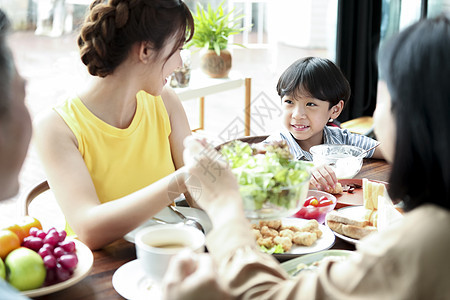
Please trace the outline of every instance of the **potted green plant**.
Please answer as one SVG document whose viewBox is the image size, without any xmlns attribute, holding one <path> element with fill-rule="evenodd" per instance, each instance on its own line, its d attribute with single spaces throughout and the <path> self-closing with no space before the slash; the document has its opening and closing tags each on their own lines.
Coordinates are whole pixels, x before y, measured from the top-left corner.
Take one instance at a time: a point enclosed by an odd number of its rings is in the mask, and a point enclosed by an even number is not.
<svg viewBox="0 0 450 300">
<path fill-rule="evenodd" d="M 206 50 L 201 57 L 201 68 L 208 76 L 215 78 L 220 78 L 227 77 L 232 65 L 231 53 L 227 49 L 229 43 L 228 36 L 238 34 L 244 30 L 240 22 L 244 15 L 234 15 L 234 9 L 226 14 L 223 7 L 224 1 L 222 1 L 214 11 L 209 2 L 206 10 L 200 3 L 197 3 L 196 12 L 194 16 L 195 31 L 193 37 L 186 47 L 191 47 L 202 48 Z M 241 46 L 243 45 L 235 44 Z"/>
</svg>

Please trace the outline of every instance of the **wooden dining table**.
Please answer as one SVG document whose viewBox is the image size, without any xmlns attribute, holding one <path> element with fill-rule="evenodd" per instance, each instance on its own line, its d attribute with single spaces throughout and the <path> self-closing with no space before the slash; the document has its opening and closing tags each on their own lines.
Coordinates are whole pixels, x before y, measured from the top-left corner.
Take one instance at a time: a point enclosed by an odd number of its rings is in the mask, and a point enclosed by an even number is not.
<svg viewBox="0 0 450 300">
<path fill-rule="evenodd" d="M 121 239 L 99 250 L 93 252 L 94 260 L 93 266 L 87 277 L 75 284 L 63 290 L 32 299 L 62 299 L 66 300 L 75 299 L 81 299 L 85 300 L 92 299 L 125 299 L 117 293 L 112 284 L 112 276 L 117 269 L 126 263 L 136 259 L 135 245 L 123 239 Z M 354 178 L 365 178 L 388 182 L 390 171 L 390 166 L 383 160 L 365 159 L 361 170 Z M 336 238 L 335 242 L 331 249 L 335 249 L 356 250 L 354 245 L 338 238 Z"/>
</svg>

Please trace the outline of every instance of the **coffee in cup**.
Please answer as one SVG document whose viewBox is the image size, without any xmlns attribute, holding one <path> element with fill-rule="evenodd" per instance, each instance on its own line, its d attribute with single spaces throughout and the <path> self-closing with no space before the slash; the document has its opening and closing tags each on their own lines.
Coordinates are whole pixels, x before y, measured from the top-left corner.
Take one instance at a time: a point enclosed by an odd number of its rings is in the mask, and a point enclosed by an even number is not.
<svg viewBox="0 0 450 300">
<path fill-rule="evenodd" d="M 205 236 L 201 231 L 193 227 L 180 224 L 162 224 L 144 228 L 137 232 L 135 237 L 136 251 L 141 267 L 149 278 L 158 283 L 162 280 L 167 269 L 171 258 L 184 249 L 190 249 L 196 252 L 204 252 Z"/>
</svg>

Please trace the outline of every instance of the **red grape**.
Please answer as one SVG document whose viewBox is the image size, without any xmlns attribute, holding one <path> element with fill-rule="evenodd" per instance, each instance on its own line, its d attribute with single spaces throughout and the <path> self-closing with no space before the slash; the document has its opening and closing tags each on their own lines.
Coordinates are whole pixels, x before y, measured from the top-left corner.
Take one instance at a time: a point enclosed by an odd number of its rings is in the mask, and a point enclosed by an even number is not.
<svg viewBox="0 0 450 300">
<path fill-rule="evenodd" d="M 60 230 L 62 231 L 58 231 L 59 238 L 59 242 L 63 242 L 65 239 L 67 235 L 66 231 L 64 230 Z"/>
<path fill-rule="evenodd" d="M 45 280 L 44 285 L 47 286 L 51 285 L 57 282 L 56 273 L 56 268 L 51 268 L 53 269 L 47 269 L 46 279 Z"/>
<path fill-rule="evenodd" d="M 36 237 L 38 237 L 42 239 L 46 239 L 45 238 L 47 234 L 42 230 L 38 230 L 36 233 Z"/>
<path fill-rule="evenodd" d="M 74 270 L 78 262 L 78 259 L 76 255 L 72 253 L 68 254 L 66 254 L 61 256 L 58 260 L 59 263 L 67 270 Z"/>
<path fill-rule="evenodd" d="M 43 245 L 43 241 L 39 237 L 29 236 L 24 238 L 23 245 L 28 248 L 37 252 Z"/>
<path fill-rule="evenodd" d="M 36 237 L 38 232 L 39 232 L 39 229 L 35 227 L 31 227 L 33 228 L 30 228 L 29 233 L 30 236 Z"/>
<path fill-rule="evenodd" d="M 52 255 L 53 257 L 52 251 L 47 247 L 41 247 L 38 252 L 39 255 L 43 258 L 49 255 Z"/>
<path fill-rule="evenodd" d="M 22 246 L 29 248 L 28 244 L 30 240 L 32 237 L 33 236 L 28 236 L 24 238 L 22 242 Z"/>
<path fill-rule="evenodd" d="M 52 232 L 57 232 L 56 228 L 54 227 L 50 228 L 47 232 L 47 234 L 51 233 Z"/>
<path fill-rule="evenodd" d="M 58 247 L 55 248 L 53 253 L 56 258 L 58 258 L 65 254 L 66 254 L 66 252 L 63 248 L 58 246 Z"/>
<path fill-rule="evenodd" d="M 64 241 L 59 243 L 59 246 L 64 249 L 67 253 L 71 253 L 75 252 L 76 248 L 75 243 L 72 241 Z"/>
<path fill-rule="evenodd" d="M 41 247 L 49 250 L 48 251 L 52 254 L 53 254 L 54 248 L 55 247 L 49 244 L 44 243 L 45 244 Z"/>
<path fill-rule="evenodd" d="M 44 264 L 47 270 L 50 269 L 55 268 L 57 263 L 56 259 L 52 254 L 48 255 L 43 258 Z"/>
<path fill-rule="evenodd" d="M 55 246 L 59 241 L 59 236 L 57 232 L 56 231 L 52 231 L 54 232 L 47 233 L 47 235 L 44 240 L 44 243 L 49 244 L 53 246 Z"/>
<path fill-rule="evenodd" d="M 66 280 L 70 278 L 70 273 L 68 269 L 63 268 L 61 264 L 57 263 L 56 266 L 55 271 L 56 269 L 56 276 L 59 282 L 65 281 Z"/>
</svg>

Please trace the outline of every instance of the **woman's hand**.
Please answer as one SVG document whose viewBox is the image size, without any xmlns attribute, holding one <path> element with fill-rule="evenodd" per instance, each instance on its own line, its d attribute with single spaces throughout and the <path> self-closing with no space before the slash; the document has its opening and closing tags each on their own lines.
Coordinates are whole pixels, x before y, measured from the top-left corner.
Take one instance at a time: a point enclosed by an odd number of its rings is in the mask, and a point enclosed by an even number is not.
<svg viewBox="0 0 450 300">
<path fill-rule="evenodd" d="M 212 220 L 215 226 L 227 221 L 227 218 L 243 216 L 243 207 L 238 185 L 236 178 L 231 171 L 227 162 L 212 146 L 189 135 L 185 140 L 185 150 L 183 154 L 185 165 L 190 175 L 186 180 L 186 186 L 191 195 L 195 200 L 210 216 L 214 216 Z"/>
<path fill-rule="evenodd" d="M 185 251 L 172 258 L 171 262 L 165 275 L 162 283 L 163 299 L 200 299 L 227 299 L 229 298 L 218 282 L 218 277 L 210 256 L 206 254 L 200 254 L 190 251 Z"/>
<path fill-rule="evenodd" d="M 334 190 L 336 185 L 338 181 L 336 176 L 332 168 L 326 165 L 322 165 L 314 169 L 311 174 L 311 178 L 310 183 L 314 186 L 319 190 L 328 191 Z"/>
</svg>

